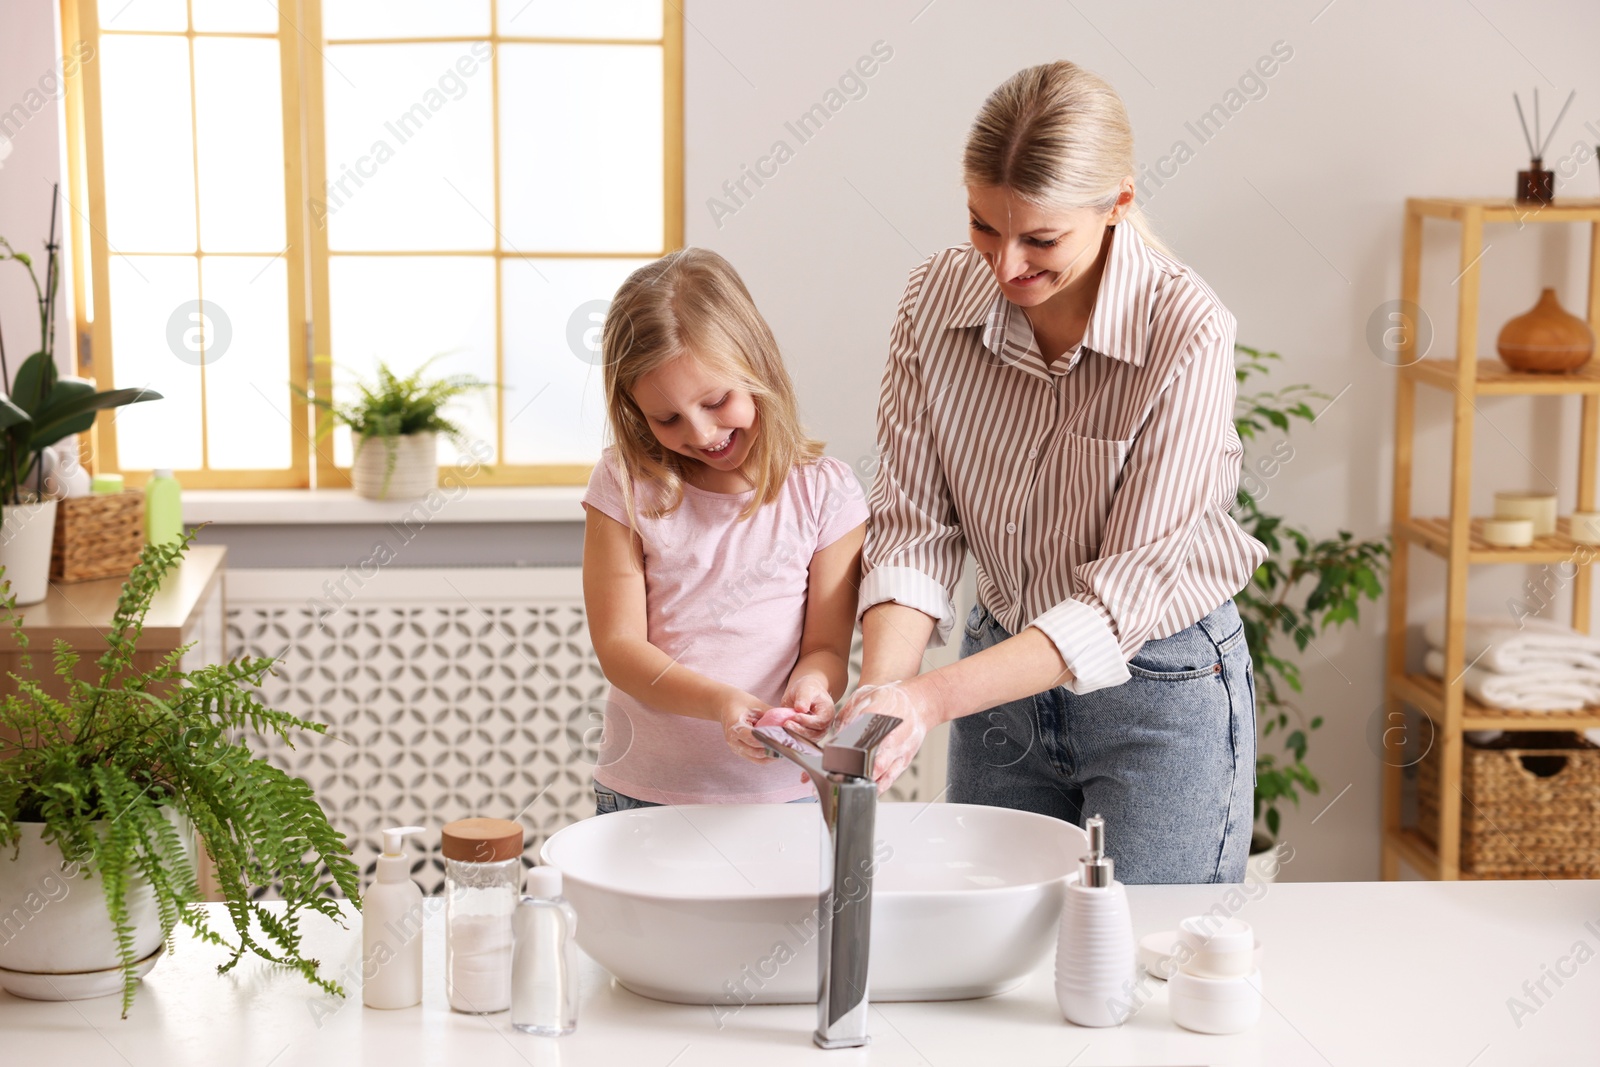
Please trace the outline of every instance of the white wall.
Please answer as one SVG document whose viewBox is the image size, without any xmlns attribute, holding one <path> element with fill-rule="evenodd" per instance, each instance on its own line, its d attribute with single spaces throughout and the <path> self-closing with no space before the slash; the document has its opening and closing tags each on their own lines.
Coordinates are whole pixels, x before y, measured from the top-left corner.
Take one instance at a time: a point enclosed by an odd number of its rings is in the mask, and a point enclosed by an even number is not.
<svg viewBox="0 0 1600 1067">
<path fill-rule="evenodd" d="M 1398 294 L 1401 208 L 1405 196 L 1508 196 L 1527 156 L 1510 93 L 1540 87 L 1546 129 L 1569 88 L 1578 94 L 1546 158 L 1552 167 L 1575 143 L 1600 144 L 1599 7 L 1556 2 L 1531 21 L 1509 0 L 1456 4 L 1358 0 L 1206 3 L 912 0 L 860 5 L 839 0 L 753 5 L 735 0 L 690 0 L 687 11 L 687 238 L 725 253 L 740 269 L 785 347 L 812 427 L 847 462 L 867 456 L 889 323 L 907 273 L 925 254 L 965 239 L 958 161 L 964 131 L 987 92 L 1020 67 L 1066 57 L 1104 75 L 1125 98 L 1144 164 L 1154 164 L 1199 116 L 1280 40 L 1294 53 L 1235 115 L 1147 201 L 1159 233 L 1209 282 L 1239 319 L 1241 342 L 1285 354 L 1278 383 L 1307 382 L 1342 397 L 1315 426 L 1295 431 L 1293 459 L 1269 485 L 1268 505 L 1322 535 L 1344 528 L 1370 538 L 1388 530 L 1394 370 L 1374 357 L 1365 337 L 1369 315 Z M 1369 608 L 1360 627 L 1319 638 L 1304 657 L 1308 711 L 1327 717 L 1310 757 L 1326 788 L 1285 829 L 1297 852 L 1286 878 L 1353 879 L 1377 876 L 1380 764 L 1364 735 L 1381 699 L 1383 606 Z M 1481 464 L 1473 506 L 1486 511 L 1494 487 L 1559 486 L 1563 512 L 1574 506 L 1577 401 L 1485 400 L 1474 445 Z M 1575 229 L 1495 227 L 1485 259 L 1480 349 L 1489 353 L 1501 322 L 1532 305 L 1542 285 L 1556 285 L 1566 306 L 1582 314 L 1587 236 Z M 1425 300 L 1438 329 L 1435 355 L 1453 352 L 1455 231 L 1429 224 Z M 1421 411 L 1417 512 L 1442 513 L 1448 438 L 1446 398 L 1428 395 Z M 808 144 L 785 129 L 880 39 L 894 54 Z M 783 138 L 797 151 L 734 215 L 715 219 L 706 202 Z M 1475 609 L 1500 612 L 1524 574 L 1506 567 L 1475 582 Z M 1442 570 L 1426 559 L 1416 564 L 1417 615 L 1442 608 Z M 1557 195 L 1600 194 L 1600 169 L 1591 158 Z M 1311 819 L 1348 784 L 1350 790 L 1312 826 Z"/>
<path fill-rule="evenodd" d="M 44 285 L 45 249 L 50 224 L 51 187 L 64 173 L 58 5 L 54 0 L 6 0 L 0 15 L 0 118 L 6 118 L 0 126 L 0 232 L 16 250 L 33 257 L 40 281 Z M 21 264 L 0 262 L 0 323 L 3 327 L 8 364 L 13 374 L 21 360 L 39 348 L 39 311 L 33 288 Z M 56 350 L 59 364 L 68 368 L 74 333 L 70 296 L 71 275 L 63 238 L 62 280 L 57 310 Z M 71 209 L 63 202 L 62 213 L 70 217 Z M 64 224 L 58 234 L 71 232 Z"/>
</svg>

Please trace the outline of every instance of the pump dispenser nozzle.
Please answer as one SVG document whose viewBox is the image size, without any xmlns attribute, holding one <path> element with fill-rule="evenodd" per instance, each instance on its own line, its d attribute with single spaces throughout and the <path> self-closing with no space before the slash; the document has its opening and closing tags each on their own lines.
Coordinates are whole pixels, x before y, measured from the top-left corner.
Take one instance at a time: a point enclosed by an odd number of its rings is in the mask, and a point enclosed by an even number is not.
<svg viewBox="0 0 1600 1067">
<path fill-rule="evenodd" d="M 403 838 L 410 835 L 425 832 L 425 828 L 418 826 L 389 827 L 381 831 L 383 839 L 383 851 L 376 862 L 376 879 L 381 882 L 391 882 L 409 880 L 409 864 L 403 850 Z"/>
<path fill-rule="evenodd" d="M 1105 825 L 1103 817 L 1097 814 L 1086 820 L 1085 828 L 1089 839 L 1089 852 L 1079 859 L 1079 884 L 1090 888 L 1102 888 L 1110 886 L 1114 879 L 1114 864 L 1112 859 L 1105 854 Z"/>
</svg>

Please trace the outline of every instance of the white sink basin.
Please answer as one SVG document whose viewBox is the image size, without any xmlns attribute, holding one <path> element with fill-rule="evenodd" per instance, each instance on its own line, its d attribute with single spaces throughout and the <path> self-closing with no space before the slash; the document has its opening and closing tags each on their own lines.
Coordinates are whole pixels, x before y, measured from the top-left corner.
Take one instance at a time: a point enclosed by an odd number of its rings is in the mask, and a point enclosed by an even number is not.
<svg viewBox="0 0 1600 1067">
<path fill-rule="evenodd" d="M 577 941 L 631 991 L 656 999 L 693 1004 L 801 1003 L 817 999 L 816 930 L 825 830 L 817 806 L 781 805 L 660 806 L 589 818 L 553 834 L 540 851 L 542 859 L 563 869 L 566 894 L 578 912 Z M 869 996 L 878 1001 L 963 999 L 997 994 L 1018 985 L 1054 948 L 1065 877 L 1087 849 L 1087 836 L 1075 826 L 1041 815 L 994 807 L 940 803 L 883 803 L 878 807 Z"/>
</svg>

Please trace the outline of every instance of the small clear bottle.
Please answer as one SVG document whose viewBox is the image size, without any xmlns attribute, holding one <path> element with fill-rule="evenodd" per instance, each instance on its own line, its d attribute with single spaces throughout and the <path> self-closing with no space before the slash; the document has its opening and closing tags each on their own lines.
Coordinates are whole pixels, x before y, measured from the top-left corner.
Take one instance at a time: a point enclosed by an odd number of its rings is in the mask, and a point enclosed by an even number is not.
<svg viewBox="0 0 1600 1067">
<path fill-rule="evenodd" d="M 525 895 L 519 901 L 513 919 L 514 937 L 511 1023 L 519 1031 L 546 1036 L 560 1036 L 573 1032 L 577 1019 L 578 997 L 575 942 L 576 912 L 562 894 L 561 870 L 550 866 L 538 866 L 527 870 Z"/>
<path fill-rule="evenodd" d="M 505 1011 L 511 1006 L 512 914 L 517 903 L 524 843 L 523 828 L 517 823 L 502 819 L 472 818 L 445 824 L 442 833 L 442 850 L 445 860 L 446 981 L 448 1002 L 453 1010 L 475 1015 Z"/>
</svg>

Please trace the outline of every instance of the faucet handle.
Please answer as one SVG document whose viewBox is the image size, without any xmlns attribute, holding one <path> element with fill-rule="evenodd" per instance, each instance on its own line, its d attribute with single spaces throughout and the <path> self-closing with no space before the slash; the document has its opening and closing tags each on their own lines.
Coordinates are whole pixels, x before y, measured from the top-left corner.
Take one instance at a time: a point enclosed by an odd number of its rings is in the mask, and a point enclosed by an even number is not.
<svg viewBox="0 0 1600 1067">
<path fill-rule="evenodd" d="M 862 778 L 872 777 L 872 766 L 876 748 L 904 721 L 900 718 L 883 714 L 870 714 L 854 719 L 842 727 L 832 741 L 825 746 L 822 753 L 822 766 L 824 771 Z"/>
</svg>

